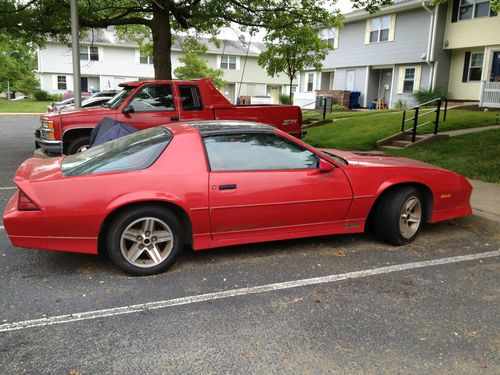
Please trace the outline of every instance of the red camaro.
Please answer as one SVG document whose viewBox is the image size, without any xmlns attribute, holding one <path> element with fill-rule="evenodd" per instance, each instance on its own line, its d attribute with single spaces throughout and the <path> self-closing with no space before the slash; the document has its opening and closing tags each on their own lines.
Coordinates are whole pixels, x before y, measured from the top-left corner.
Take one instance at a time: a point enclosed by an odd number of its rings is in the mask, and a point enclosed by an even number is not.
<svg viewBox="0 0 500 375">
<path fill-rule="evenodd" d="M 196 250 L 245 243 L 364 231 L 367 220 L 373 220 L 376 233 L 385 241 L 397 245 L 408 243 L 414 240 L 423 222 L 436 222 L 472 214 L 469 202 L 472 188 L 465 178 L 455 173 L 413 160 L 367 153 L 316 149 L 272 127 L 255 123 L 227 121 L 208 121 L 155 127 L 123 137 L 76 155 L 46 159 L 29 159 L 20 166 L 14 180 L 19 189 L 8 203 L 2 222 L 14 246 L 95 254 L 106 250 L 114 264 L 130 274 L 147 275 L 164 271 L 171 265 L 187 243 Z"/>
</svg>

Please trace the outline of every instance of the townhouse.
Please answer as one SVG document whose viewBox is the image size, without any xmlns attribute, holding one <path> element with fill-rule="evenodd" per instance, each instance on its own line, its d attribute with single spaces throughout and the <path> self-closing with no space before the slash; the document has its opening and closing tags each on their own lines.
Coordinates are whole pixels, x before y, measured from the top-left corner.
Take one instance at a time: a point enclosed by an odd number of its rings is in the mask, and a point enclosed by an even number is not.
<svg viewBox="0 0 500 375">
<path fill-rule="evenodd" d="M 127 38 L 118 38 L 113 28 L 91 30 L 80 40 L 81 91 L 117 89 L 119 84 L 126 81 L 154 79 L 153 59 L 140 51 L 136 42 Z M 241 38 L 237 40 L 221 40 L 218 46 L 206 38 L 199 38 L 198 41 L 206 45 L 209 50 L 204 57 L 209 67 L 221 69 L 224 73 L 223 78 L 228 84 L 220 90 L 231 102 L 236 103 L 238 97 L 242 96 L 263 97 L 264 102 L 279 103 L 279 95 L 289 93 L 289 82 L 287 76 L 270 77 L 258 64 L 258 56 L 265 47 L 263 43 L 248 42 Z M 54 41 L 49 41 L 44 47 L 38 50 L 38 67 L 37 72 L 42 89 L 52 93 L 61 93 L 73 89 L 71 49 L 67 45 Z M 172 71 L 181 64 L 179 60 L 183 55 L 181 49 L 182 38 L 177 38 L 172 48 Z"/>
<path fill-rule="evenodd" d="M 344 27 L 339 30 L 321 30 L 321 37 L 333 44 L 334 48 L 326 57 L 321 71 L 308 70 L 300 74 L 298 90 L 295 96 L 295 103 L 310 108 L 318 95 L 331 95 L 333 89 L 361 92 L 359 104 L 363 107 L 368 107 L 378 101 L 390 108 L 395 106 L 398 101 L 409 106 L 417 103 L 412 93 L 422 90 L 436 90 L 447 91 L 452 51 L 442 48 L 445 35 L 448 3 L 435 5 L 417 0 L 399 0 L 393 5 L 385 7 L 375 14 L 370 14 L 364 11 L 356 11 L 345 15 Z"/>
</svg>

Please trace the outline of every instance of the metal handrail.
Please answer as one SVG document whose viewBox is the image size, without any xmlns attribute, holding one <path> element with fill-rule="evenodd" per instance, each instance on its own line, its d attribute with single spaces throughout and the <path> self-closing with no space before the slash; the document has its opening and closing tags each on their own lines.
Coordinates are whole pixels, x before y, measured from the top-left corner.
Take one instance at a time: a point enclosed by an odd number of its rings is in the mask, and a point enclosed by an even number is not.
<svg viewBox="0 0 500 375">
<path fill-rule="evenodd" d="M 434 124 L 434 134 L 437 134 L 440 118 L 441 106 L 444 99 L 445 107 L 443 117 L 443 122 L 447 121 L 446 120 L 447 108 L 448 104 L 448 100 L 446 99 L 437 98 L 418 105 L 411 108 L 408 110 L 413 110 L 416 112 L 412 118 L 406 119 L 406 109 L 403 113 L 403 116 L 401 126 L 401 132 L 404 133 L 412 129 L 412 143 L 414 143 L 416 139 L 416 132 L 418 128 L 433 122 Z M 418 118 L 425 116 L 432 113 L 436 113 L 435 121 L 429 120 L 422 124 L 418 125 Z M 431 104 L 432 103 L 436 104 L 436 108 L 431 110 L 424 113 L 419 114 L 420 108 L 424 106 Z M 408 121 L 413 121 L 413 128 L 405 130 L 405 123 Z"/>
</svg>

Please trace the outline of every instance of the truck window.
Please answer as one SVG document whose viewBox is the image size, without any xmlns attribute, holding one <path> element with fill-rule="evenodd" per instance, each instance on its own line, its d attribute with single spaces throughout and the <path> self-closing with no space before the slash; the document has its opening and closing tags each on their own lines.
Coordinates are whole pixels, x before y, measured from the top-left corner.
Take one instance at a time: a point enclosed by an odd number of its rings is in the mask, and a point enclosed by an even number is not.
<svg viewBox="0 0 500 375">
<path fill-rule="evenodd" d="M 179 90 L 181 98 L 182 108 L 184 111 L 197 110 L 202 110 L 202 106 L 201 97 L 198 87 L 193 85 L 180 85 Z"/>
<path fill-rule="evenodd" d="M 128 105 L 132 105 L 136 113 L 137 112 L 169 111 L 174 111 L 175 108 L 171 85 L 148 85 L 141 88 L 134 96 Z"/>
</svg>

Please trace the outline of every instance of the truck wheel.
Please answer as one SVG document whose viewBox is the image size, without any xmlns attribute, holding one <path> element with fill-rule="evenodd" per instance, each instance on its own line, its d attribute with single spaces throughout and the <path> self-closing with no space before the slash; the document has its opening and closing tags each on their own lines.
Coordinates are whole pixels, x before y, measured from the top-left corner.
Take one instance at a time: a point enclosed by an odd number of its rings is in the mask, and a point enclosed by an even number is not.
<svg viewBox="0 0 500 375">
<path fill-rule="evenodd" d="M 114 264 L 127 273 L 138 276 L 146 276 L 164 272 L 174 263 L 184 246 L 184 227 L 176 215 L 168 209 L 151 206 L 135 207 L 125 212 L 114 220 L 107 235 L 107 253 Z"/>
<path fill-rule="evenodd" d="M 70 142 L 69 147 L 68 145 L 66 154 L 70 155 L 85 151 L 89 148 L 90 142 L 90 136 L 83 136 L 77 138 Z"/>
<path fill-rule="evenodd" d="M 424 218 L 423 201 L 421 193 L 415 187 L 403 187 L 383 197 L 375 219 L 375 233 L 383 240 L 394 245 L 403 245 L 414 241 L 421 227 Z"/>
</svg>

